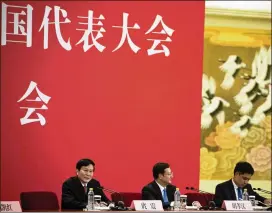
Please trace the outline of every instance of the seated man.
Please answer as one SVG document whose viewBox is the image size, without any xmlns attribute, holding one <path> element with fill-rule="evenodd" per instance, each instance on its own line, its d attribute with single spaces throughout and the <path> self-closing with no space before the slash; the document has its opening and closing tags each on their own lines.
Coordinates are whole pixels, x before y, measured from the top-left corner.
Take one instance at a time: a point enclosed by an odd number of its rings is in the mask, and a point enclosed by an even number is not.
<svg viewBox="0 0 272 213">
<path fill-rule="evenodd" d="M 71 177 L 64 182 L 62 188 L 62 200 L 61 205 L 62 209 L 71 210 L 83 210 L 87 205 L 88 198 L 87 194 L 88 194 L 90 188 L 93 188 L 94 194 L 97 195 L 101 195 L 101 201 L 108 203 L 110 202 L 109 200 L 104 193 L 103 190 L 102 190 L 97 187 L 101 187 L 99 181 L 96 180 L 92 178 L 94 173 L 95 168 L 95 164 L 92 160 L 88 159 L 82 159 L 77 162 L 76 166 L 76 170 L 77 176 L 73 177 Z"/>
<path fill-rule="evenodd" d="M 142 200 L 161 200 L 165 209 L 169 207 L 171 202 L 174 201 L 174 194 L 177 186 L 171 185 L 171 180 L 173 176 L 170 167 L 168 163 L 158 163 L 154 165 L 153 169 L 153 173 L 154 181 L 143 187 L 142 192 Z"/>
<path fill-rule="evenodd" d="M 248 183 L 254 173 L 254 170 L 252 166 L 247 162 L 240 162 L 238 163 L 237 163 L 234 170 L 234 174 L 233 178 L 225 182 L 221 183 L 216 186 L 215 193 L 215 197 L 214 199 L 216 204 L 220 207 L 222 204 L 224 200 L 241 200 L 244 189 L 247 189 L 248 194 L 250 195 L 254 195 L 256 200 L 260 201 L 266 204 L 270 204 L 270 200 L 264 198 L 254 191 L 253 190 L 251 184 Z"/>
</svg>

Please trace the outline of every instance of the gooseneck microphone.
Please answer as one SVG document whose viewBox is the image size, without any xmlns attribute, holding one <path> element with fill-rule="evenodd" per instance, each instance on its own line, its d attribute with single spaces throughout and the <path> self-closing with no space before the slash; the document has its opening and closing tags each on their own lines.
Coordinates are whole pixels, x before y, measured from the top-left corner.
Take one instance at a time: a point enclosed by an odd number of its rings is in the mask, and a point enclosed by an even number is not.
<svg viewBox="0 0 272 213">
<path fill-rule="evenodd" d="M 99 186 L 101 187 L 96 187 L 99 189 L 110 193 L 111 194 L 115 194 L 120 196 L 118 197 L 117 198 L 115 203 L 115 207 L 111 207 L 111 210 L 123 211 L 127 211 L 129 209 L 126 207 L 125 206 L 123 197 L 121 193 L 111 189 L 103 187 L 104 186 Z"/>
<path fill-rule="evenodd" d="M 210 193 L 205 191 L 192 187 L 186 187 L 187 190 L 197 191 L 198 192 L 208 194 L 212 194 Z"/>
<path fill-rule="evenodd" d="M 255 190 L 260 191 L 264 193 L 269 194 L 270 194 L 271 196 L 272 192 L 264 189 L 258 188 L 253 188 L 254 191 L 257 191 Z"/>
<path fill-rule="evenodd" d="M 101 186 L 96 188 L 106 191 L 110 193 L 115 193 L 120 194 L 120 193 L 111 189 L 103 187 L 104 186 Z"/>
</svg>

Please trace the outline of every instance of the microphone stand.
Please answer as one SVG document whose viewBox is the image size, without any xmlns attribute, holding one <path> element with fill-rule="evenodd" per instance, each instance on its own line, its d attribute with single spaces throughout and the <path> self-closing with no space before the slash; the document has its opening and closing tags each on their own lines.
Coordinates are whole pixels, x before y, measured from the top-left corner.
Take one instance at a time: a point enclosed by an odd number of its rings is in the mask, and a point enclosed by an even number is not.
<svg viewBox="0 0 272 213">
<path fill-rule="evenodd" d="M 272 204 L 269 205 L 262 202 L 258 200 L 256 201 L 263 206 L 267 206 L 268 208 L 265 210 L 270 211 L 272 210 Z M 271 195 L 272 193 L 271 191 L 269 191 L 259 188 L 253 188 L 254 191 L 257 191 L 255 190 L 260 191 L 264 193 L 269 194 Z"/>
<path fill-rule="evenodd" d="M 111 194 L 118 194 L 120 199 L 116 199 L 120 201 L 116 201 L 115 203 L 115 207 L 110 207 L 111 210 L 122 211 L 126 211 L 128 210 L 127 206 L 126 208 L 124 203 L 123 199 L 124 201 L 122 194 L 118 192 L 111 189 L 105 188 L 101 186 L 102 187 L 97 187 L 98 189 L 103 190 L 110 193 Z"/>
<path fill-rule="evenodd" d="M 271 196 L 272 192 L 270 191 L 265 190 L 260 188 L 259 188 L 256 190 L 258 190 L 267 194 L 270 194 Z"/>
</svg>

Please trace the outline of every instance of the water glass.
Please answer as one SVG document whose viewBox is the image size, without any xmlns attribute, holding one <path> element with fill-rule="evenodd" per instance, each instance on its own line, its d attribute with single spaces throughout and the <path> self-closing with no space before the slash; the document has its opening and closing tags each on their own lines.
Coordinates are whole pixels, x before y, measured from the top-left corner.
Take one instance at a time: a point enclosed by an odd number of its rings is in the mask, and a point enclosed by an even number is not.
<svg viewBox="0 0 272 213">
<path fill-rule="evenodd" d="M 251 201 L 252 206 L 255 206 L 256 204 L 255 200 L 255 196 L 254 195 L 250 195 L 249 198 L 250 203 Z"/>
<path fill-rule="evenodd" d="M 100 207 L 101 199 L 101 195 L 94 195 L 94 198 L 95 206 Z"/>
<path fill-rule="evenodd" d="M 182 195 L 180 196 L 181 202 L 181 210 L 186 210 L 187 202 L 187 195 Z"/>
</svg>

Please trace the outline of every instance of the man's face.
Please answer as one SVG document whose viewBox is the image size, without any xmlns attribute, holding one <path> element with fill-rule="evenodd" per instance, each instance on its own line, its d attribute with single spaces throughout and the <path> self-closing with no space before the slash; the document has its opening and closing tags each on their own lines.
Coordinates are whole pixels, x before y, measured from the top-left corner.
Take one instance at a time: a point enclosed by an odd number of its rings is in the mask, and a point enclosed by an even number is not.
<svg viewBox="0 0 272 213">
<path fill-rule="evenodd" d="M 166 185 L 171 184 L 171 179 L 173 178 L 173 174 L 170 168 L 166 168 L 164 171 L 164 172 L 163 176 L 162 174 L 159 174 L 160 181 L 164 184 Z"/>
<path fill-rule="evenodd" d="M 236 172 L 234 176 L 234 181 L 237 186 L 242 188 L 248 184 L 249 180 L 250 180 L 252 175 L 250 174 L 244 173 L 244 174 L 237 172 Z"/>
<path fill-rule="evenodd" d="M 94 168 L 92 164 L 91 164 L 87 166 L 82 166 L 80 170 L 77 170 L 77 175 L 81 182 L 86 183 L 87 183 L 91 180 L 93 176 Z"/>
</svg>

